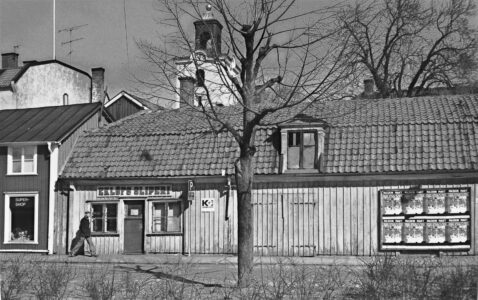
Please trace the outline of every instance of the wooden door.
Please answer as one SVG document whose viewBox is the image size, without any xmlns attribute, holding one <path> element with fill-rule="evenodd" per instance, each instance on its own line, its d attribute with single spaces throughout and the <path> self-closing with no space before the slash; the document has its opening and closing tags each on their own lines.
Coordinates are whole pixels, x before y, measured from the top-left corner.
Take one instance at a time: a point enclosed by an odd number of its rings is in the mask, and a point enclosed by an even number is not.
<svg viewBox="0 0 478 300">
<path fill-rule="evenodd" d="M 124 253 L 142 253 L 144 248 L 144 201 L 125 201 L 124 229 Z"/>
</svg>

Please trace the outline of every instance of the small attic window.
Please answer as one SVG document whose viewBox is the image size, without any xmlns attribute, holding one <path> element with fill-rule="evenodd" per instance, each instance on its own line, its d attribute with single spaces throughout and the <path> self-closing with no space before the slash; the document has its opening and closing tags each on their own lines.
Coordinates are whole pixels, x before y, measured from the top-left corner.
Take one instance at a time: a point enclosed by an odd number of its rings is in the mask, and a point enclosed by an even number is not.
<svg viewBox="0 0 478 300">
<path fill-rule="evenodd" d="M 63 96 L 63 105 L 69 105 L 69 95 L 66 93 L 64 93 Z"/>
<path fill-rule="evenodd" d="M 317 147 L 316 139 L 317 133 L 310 131 L 293 131 L 288 133 L 288 138 L 287 161 L 287 169 L 314 169 L 317 157 L 317 153 L 316 149 Z"/>
<path fill-rule="evenodd" d="M 324 131 L 325 124 L 323 121 L 310 118 L 310 117 L 305 118 L 302 116 L 280 126 L 281 138 L 281 170 L 283 173 L 292 172 L 319 172 L 319 161 L 324 149 L 325 129 Z"/>
</svg>

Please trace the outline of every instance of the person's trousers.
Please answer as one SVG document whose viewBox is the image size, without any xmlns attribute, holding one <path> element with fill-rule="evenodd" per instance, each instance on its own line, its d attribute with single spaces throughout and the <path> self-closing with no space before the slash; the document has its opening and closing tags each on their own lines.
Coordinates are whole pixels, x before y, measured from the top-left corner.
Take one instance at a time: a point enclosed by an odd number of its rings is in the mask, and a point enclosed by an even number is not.
<svg viewBox="0 0 478 300">
<path fill-rule="evenodd" d="M 82 237 L 80 237 L 78 242 L 76 244 L 71 251 L 71 255 L 76 255 L 79 250 L 84 243 L 85 240 L 85 238 L 89 246 L 91 256 L 92 255 L 96 255 L 96 250 L 91 237 L 86 237 L 88 238 Z"/>
</svg>

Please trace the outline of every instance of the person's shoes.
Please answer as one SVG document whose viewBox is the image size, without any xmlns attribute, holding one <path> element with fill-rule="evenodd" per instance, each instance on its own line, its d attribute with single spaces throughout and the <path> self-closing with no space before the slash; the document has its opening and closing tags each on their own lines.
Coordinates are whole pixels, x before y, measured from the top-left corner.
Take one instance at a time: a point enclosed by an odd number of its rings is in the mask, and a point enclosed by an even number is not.
<svg viewBox="0 0 478 300">
<path fill-rule="evenodd" d="M 67 256 L 72 257 L 76 256 L 75 255 L 71 253 Z"/>
<path fill-rule="evenodd" d="M 94 257 L 98 257 L 98 254 L 92 254 L 89 256 Z"/>
</svg>

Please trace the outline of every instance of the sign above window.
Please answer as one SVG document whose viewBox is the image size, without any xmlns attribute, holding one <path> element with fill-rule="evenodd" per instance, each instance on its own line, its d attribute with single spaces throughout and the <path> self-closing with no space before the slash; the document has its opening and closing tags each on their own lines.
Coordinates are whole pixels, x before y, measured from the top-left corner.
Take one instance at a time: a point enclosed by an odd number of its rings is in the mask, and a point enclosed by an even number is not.
<svg viewBox="0 0 478 300">
<path fill-rule="evenodd" d="M 160 185 L 158 186 L 104 186 L 98 187 L 97 195 L 100 197 L 120 196 L 127 197 L 162 197 L 171 197 L 171 185 Z"/>
</svg>

